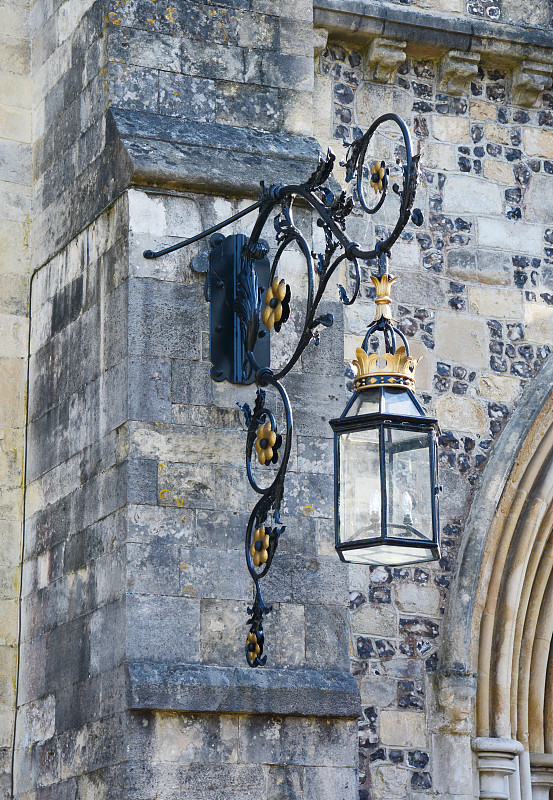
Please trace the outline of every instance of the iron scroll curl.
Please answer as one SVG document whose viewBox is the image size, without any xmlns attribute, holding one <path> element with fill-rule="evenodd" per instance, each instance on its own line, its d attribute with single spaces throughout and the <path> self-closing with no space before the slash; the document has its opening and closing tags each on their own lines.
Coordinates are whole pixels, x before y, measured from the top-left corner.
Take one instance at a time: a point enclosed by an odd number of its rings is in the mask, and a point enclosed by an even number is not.
<svg viewBox="0 0 553 800">
<path fill-rule="evenodd" d="M 242 250 L 234 308 L 239 320 L 245 355 L 242 371 L 244 378 L 254 375 L 257 391 L 254 407 L 241 406 L 246 424 L 246 472 L 251 488 L 260 496 L 250 514 L 245 537 L 245 559 L 254 587 L 254 600 L 248 611 L 248 632 L 245 653 L 247 666 L 256 667 L 265 665 L 263 619 L 272 609 L 264 600 L 260 583 L 271 568 L 280 537 L 285 529 L 280 517 L 293 434 L 293 415 L 290 400 L 282 382 L 312 341 L 318 344 L 321 329 L 333 327 L 331 314 L 318 314 L 320 303 L 336 270 L 345 262 L 349 264 L 353 285 L 350 298 L 343 286 L 339 286 L 340 301 L 345 305 L 352 305 L 359 295 L 361 284 L 360 262 L 378 260 L 378 278 L 387 273 L 387 260 L 393 246 L 410 220 L 417 226 L 423 224 L 420 209 L 413 210 L 418 177 L 419 156 L 413 154 L 410 134 L 403 120 L 392 112 L 377 118 L 365 133 L 349 145 L 344 163 L 346 181 L 354 186 L 353 192 L 335 192 L 329 184 L 335 165 L 335 155 L 329 150 L 310 177 L 304 183 L 266 186 L 262 181 L 260 197 L 255 203 L 198 235 L 156 252 L 144 251 L 144 258 L 158 258 L 210 235 L 254 211 L 258 213 L 248 241 Z M 298 337 L 292 353 L 277 371 L 258 365 L 253 350 L 263 325 L 276 335 L 287 319 L 292 301 L 290 288 L 279 272 L 285 254 L 291 246 L 297 248 L 303 258 L 307 281 L 305 307 Z M 397 218 L 391 231 L 372 245 L 361 245 L 349 238 L 346 231 L 348 217 L 354 212 L 375 215 L 383 206 L 391 190 L 399 199 Z M 369 146 L 377 133 L 386 123 L 395 128 L 399 139 L 401 185 L 395 183 L 390 188 L 390 168 L 382 161 L 366 164 Z M 294 203 L 299 198 L 315 213 L 318 225 L 324 233 L 324 253 L 312 253 L 308 242 L 294 221 Z M 270 268 L 269 287 L 262 293 L 253 263 L 269 252 L 261 237 L 267 223 L 275 210 L 274 222 L 277 246 Z M 396 335 L 400 336 L 408 352 L 408 342 L 390 319 L 382 318 L 370 324 L 362 346 L 367 351 L 370 336 L 377 331 L 383 333 L 387 352 L 394 352 Z M 285 431 L 278 431 L 274 412 L 267 406 L 266 387 L 276 389 L 284 410 Z M 252 461 L 257 456 L 263 470 L 268 465 L 270 480 L 265 488 L 252 470 Z M 375 201 L 372 206 L 367 199 L 364 183 L 368 180 L 373 186 Z"/>
</svg>

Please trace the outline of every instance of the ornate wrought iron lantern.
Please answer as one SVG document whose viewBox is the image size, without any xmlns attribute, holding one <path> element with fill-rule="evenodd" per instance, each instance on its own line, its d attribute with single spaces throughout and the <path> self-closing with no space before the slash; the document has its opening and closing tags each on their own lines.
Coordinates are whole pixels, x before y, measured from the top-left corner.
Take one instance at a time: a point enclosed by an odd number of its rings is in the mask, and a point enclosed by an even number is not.
<svg viewBox="0 0 553 800">
<path fill-rule="evenodd" d="M 354 190 L 349 195 L 330 186 L 335 157 L 331 150 L 305 182 L 291 185 L 262 185 L 258 201 L 196 236 L 156 252 L 145 251 L 145 258 L 157 258 L 208 236 L 212 245 L 204 292 L 211 306 L 210 341 L 213 380 L 258 385 L 254 405 L 242 405 L 246 426 L 246 470 L 249 483 L 259 497 L 250 514 L 245 537 L 245 560 L 254 584 L 254 600 L 249 610 L 246 662 L 251 668 L 265 664 L 263 617 L 272 610 L 263 600 L 260 583 L 271 567 L 284 526 L 280 516 L 293 433 L 292 405 L 282 382 L 311 342 L 318 344 L 323 329 L 333 326 L 332 314 L 316 314 L 333 274 L 345 265 L 353 279 L 350 294 L 341 285 L 338 292 L 343 305 L 354 304 L 361 287 L 361 263 L 378 265 L 378 275 L 371 276 L 376 289 L 377 313 L 357 354 L 356 392 L 340 419 L 332 421 L 336 440 L 336 545 L 341 559 L 361 563 L 396 564 L 430 560 L 438 556 L 435 440 L 437 421 L 426 418 L 412 391 L 415 361 L 410 358 L 406 339 L 391 321 L 387 258 L 409 221 L 422 225 L 422 211 L 413 208 L 418 174 L 418 155 L 413 155 L 409 133 L 402 119 L 390 112 L 377 119 L 364 134 L 349 145 L 344 164 L 347 182 L 354 181 Z M 292 355 L 278 370 L 270 367 L 270 339 L 287 323 L 295 300 L 284 276 L 282 257 L 291 246 L 299 250 L 305 262 L 307 282 L 303 321 Z M 374 215 L 381 209 L 390 191 L 396 197 L 397 215 L 393 226 L 375 229 L 377 242 L 364 248 L 346 236 L 346 224 L 351 213 Z M 324 253 L 315 253 L 294 222 L 293 206 L 297 199 L 312 209 L 325 238 Z M 386 125 L 393 166 L 380 158 L 365 166 L 369 146 Z M 218 231 L 254 211 L 259 211 L 250 235 L 221 236 Z M 284 409 L 284 430 L 279 430 L 264 389 L 275 388 Z M 384 367 L 367 350 L 370 335 L 381 331 L 385 341 Z M 276 252 L 269 262 L 269 247 L 261 238 L 266 223 L 275 210 Z M 396 333 L 404 343 L 396 350 Z M 259 472 L 268 477 L 264 484 Z M 252 461 L 260 464 L 255 472 Z"/>
<path fill-rule="evenodd" d="M 340 418 L 330 421 L 335 437 L 335 522 L 336 548 L 342 561 L 360 564 L 398 566 L 434 560 L 439 557 L 438 537 L 437 420 L 427 417 L 414 394 L 416 360 L 410 357 L 407 340 L 391 321 L 389 287 L 395 279 L 386 274 L 372 278 L 376 289 L 377 316 L 365 339 L 364 346 L 356 350 L 355 392 Z M 388 351 L 381 355 L 365 351 L 369 336 L 379 329 L 383 331 Z M 402 338 L 403 344 L 395 348 L 395 333 Z"/>
</svg>

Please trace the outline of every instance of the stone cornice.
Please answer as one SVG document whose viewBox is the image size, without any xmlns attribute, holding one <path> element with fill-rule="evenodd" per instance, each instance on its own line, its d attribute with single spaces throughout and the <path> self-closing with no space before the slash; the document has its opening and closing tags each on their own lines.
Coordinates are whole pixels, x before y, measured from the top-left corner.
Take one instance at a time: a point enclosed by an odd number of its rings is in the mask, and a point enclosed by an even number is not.
<svg viewBox="0 0 553 800">
<path fill-rule="evenodd" d="M 506 61 L 533 60 L 546 63 L 553 63 L 553 33 L 539 29 L 492 22 L 485 22 L 475 19 L 463 19 L 444 14 L 440 15 L 408 10 L 406 6 L 394 6 L 371 0 L 314 0 L 314 24 L 318 27 L 325 27 L 332 35 L 342 37 L 348 41 L 368 44 L 376 35 L 407 42 L 407 47 L 423 47 L 437 56 L 448 50 L 489 54 Z"/>
<path fill-rule="evenodd" d="M 247 667 L 223 667 L 204 665 L 186 665 L 144 662 L 131 662 L 126 665 L 128 680 L 128 707 L 132 709 L 168 710 L 207 713 L 248 713 L 357 719 L 361 711 L 359 689 L 356 681 L 349 672 L 309 669 L 274 669 L 252 670 Z"/>
</svg>

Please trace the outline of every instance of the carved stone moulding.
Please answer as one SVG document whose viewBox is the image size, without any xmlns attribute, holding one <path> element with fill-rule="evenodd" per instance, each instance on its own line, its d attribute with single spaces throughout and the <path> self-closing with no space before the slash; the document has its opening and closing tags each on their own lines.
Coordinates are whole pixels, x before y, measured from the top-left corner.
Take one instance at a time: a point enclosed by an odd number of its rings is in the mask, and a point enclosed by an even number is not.
<svg viewBox="0 0 553 800">
<path fill-rule="evenodd" d="M 512 103 L 526 107 L 532 107 L 536 102 L 541 92 L 545 89 L 551 88 L 553 81 L 553 64 L 527 60 L 523 60 L 514 68 L 512 79 Z"/>
<path fill-rule="evenodd" d="M 369 46 L 366 59 L 366 68 L 365 72 L 368 79 L 384 84 L 392 81 L 394 74 L 397 69 L 406 59 L 405 49 L 407 45 L 406 41 L 398 41 L 384 37 L 378 37 L 373 40 Z"/>
<path fill-rule="evenodd" d="M 458 96 L 465 94 L 469 84 L 472 79 L 478 72 L 478 68 L 481 57 L 479 53 L 455 51 L 449 51 L 444 57 L 440 65 L 439 72 L 439 87 L 445 93 Z"/>
</svg>

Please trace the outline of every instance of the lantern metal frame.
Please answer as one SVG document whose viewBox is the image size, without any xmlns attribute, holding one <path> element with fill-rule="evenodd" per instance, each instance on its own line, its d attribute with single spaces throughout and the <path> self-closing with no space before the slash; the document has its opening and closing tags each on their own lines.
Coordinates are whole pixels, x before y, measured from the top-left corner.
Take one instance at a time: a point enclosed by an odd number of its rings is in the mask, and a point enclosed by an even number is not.
<svg viewBox="0 0 553 800">
<path fill-rule="evenodd" d="M 403 120 L 394 113 L 386 113 L 375 120 L 365 133 L 349 145 L 344 163 L 346 182 L 353 182 L 353 192 L 337 191 L 330 183 L 336 156 L 330 151 L 304 183 L 266 186 L 262 181 L 260 198 L 248 207 L 195 236 L 158 251 L 146 250 L 143 257 L 153 260 L 210 236 L 213 247 L 205 288 L 206 299 L 211 301 L 211 353 L 213 379 L 243 384 L 255 382 L 257 389 L 255 406 L 241 405 L 247 429 L 246 442 L 246 470 L 250 485 L 260 497 L 251 512 L 245 535 L 246 564 L 254 584 L 254 600 L 248 611 L 248 633 L 245 651 L 248 667 L 265 665 L 263 619 L 272 608 L 264 602 L 260 582 L 270 569 L 280 537 L 286 528 L 281 523 L 280 513 L 293 433 L 292 406 L 281 380 L 292 370 L 311 341 L 318 345 L 321 330 L 333 326 L 332 314 L 316 314 L 330 281 L 339 266 L 347 262 L 353 270 L 353 290 L 350 298 L 343 286 L 339 286 L 339 295 L 343 305 L 351 305 L 357 299 L 361 284 L 360 261 L 378 261 L 378 276 L 387 274 L 387 261 L 392 248 L 410 220 L 418 227 L 424 221 L 420 209 L 413 209 L 418 176 L 419 155 L 413 155 L 410 134 Z M 305 261 L 307 277 L 307 295 L 303 326 L 293 353 L 280 370 L 271 370 L 267 334 L 285 324 L 290 306 L 290 289 L 276 274 L 282 257 L 290 246 L 297 246 Z M 374 215 L 382 208 L 390 190 L 400 199 L 395 227 L 370 247 L 363 247 L 349 238 L 346 232 L 347 217 L 354 211 Z M 369 145 L 377 131 L 388 122 L 395 127 L 397 136 L 396 157 L 398 180 L 390 186 L 391 169 L 381 160 L 365 166 Z M 308 242 L 294 222 L 293 209 L 296 199 L 314 211 L 325 238 L 325 253 L 312 253 Z M 406 344 L 404 335 L 383 318 L 369 327 L 364 344 L 366 350 L 370 333 L 378 331 L 383 334 L 387 352 L 394 352 L 396 332 Z M 255 211 L 259 212 L 249 237 L 240 236 L 222 237 L 218 231 Z M 285 414 L 285 436 L 278 432 L 274 414 L 267 404 L 265 390 L 273 386 L 281 399 Z M 268 246 L 261 238 L 266 223 L 275 209 L 274 227 L 276 231 L 277 251 L 267 272 Z M 260 485 L 252 469 L 254 452 L 261 464 L 270 467 L 270 480 L 267 486 Z M 367 179 L 370 190 L 374 190 L 374 203 L 367 199 L 364 183 Z"/>
<path fill-rule="evenodd" d="M 349 562 L 343 554 L 350 550 L 365 549 L 369 550 L 383 544 L 389 544 L 413 550 L 422 546 L 432 553 L 432 557 L 402 564 L 426 562 L 439 559 L 439 493 L 441 488 L 438 482 L 437 438 L 440 432 L 437 419 L 426 416 L 425 411 L 409 388 L 400 388 L 399 391 L 406 391 L 422 417 L 412 417 L 382 411 L 382 396 L 386 383 L 374 388 L 380 391 L 379 413 L 346 416 L 364 389 L 355 392 L 340 417 L 329 421 L 334 433 L 334 499 L 335 521 L 335 546 L 341 561 Z M 390 451 L 384 438 L 385 430 L 400 430 L 429 434 L 429 467 L 432 531 L 432 539 L 417 540 L 388 536 L 388 530 L 395 523 L 388 523 L 386 453 Z M 380 504 L 380 535 L 366 539 L 358 539 L 348 543 L 341 541 L 340 452 L 340 437 L 344 434 L 378 429 L 379 434 Z M 417 530 L 412 526 L 413 534 L 418 535 Z"/>
</svg>

